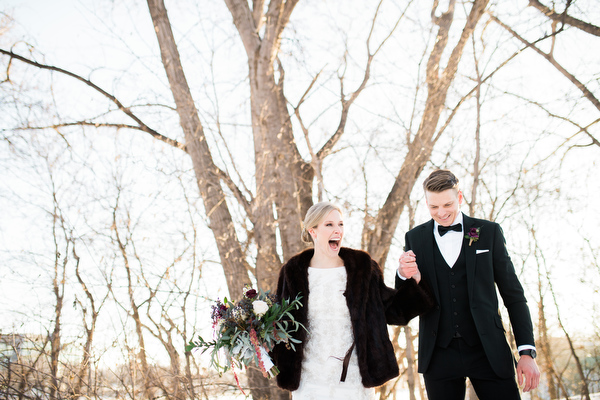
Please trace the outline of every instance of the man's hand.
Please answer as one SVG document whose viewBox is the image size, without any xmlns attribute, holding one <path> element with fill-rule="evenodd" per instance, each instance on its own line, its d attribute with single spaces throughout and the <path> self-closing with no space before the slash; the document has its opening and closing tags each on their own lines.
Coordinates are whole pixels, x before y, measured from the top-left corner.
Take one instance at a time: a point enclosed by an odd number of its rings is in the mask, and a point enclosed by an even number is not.
<svg viewBox="0 0 600 400">
<path fill-rule="evenodd" d="M 416 261 L 416 256 L 412 250 L 402 253 L 399 260 L 399 266 L 398 271 L 399 275 L 407 279 L 413 278 L 418 284 L 421 279 L 421 274 L 418 268 Z"/>
<path fill-rule="evenodd" d="M 521 356 L 517 365 L 517 373 L 518 385 L 521 387 L 524 383 L 523 392 L 528 392 L 538 387 L 540 378 L 540 373 L 537 365 L 535 361 L 532 357 L 527 355 Z"/>
</svg>

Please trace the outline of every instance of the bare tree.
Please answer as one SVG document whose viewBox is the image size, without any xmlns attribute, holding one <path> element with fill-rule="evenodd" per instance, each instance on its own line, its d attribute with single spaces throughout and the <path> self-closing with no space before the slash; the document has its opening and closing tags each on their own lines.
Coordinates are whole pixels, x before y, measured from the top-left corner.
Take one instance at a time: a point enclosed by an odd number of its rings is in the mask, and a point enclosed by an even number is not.
<svg viewBox="0 0 600 400">
<path fill-rule="evenodd" d="M 457 45 L 452 49 L 445 69 L 441 70 L 440 62 L 448 44 L 449 32 L 454 18 L 455 6 L 455 1 L 450 1 L 448 9 L 439 16 L 436 15 L 439 4 L 436 0 L 433 5 L 431 13 L 433 23 L 438 26 L 438 31 L 434 46 L 429 56 L 426 79 L 428 89 L 426 102 L 419 127 L 415 135 L 408 144 L 408 152 L 391 190 L 374 223 L 375 228 L 370 232 L 370 236 L 368 250 L 381 264 L 385 263 L 391 242 L 401 214 L 408 201 L 412 189 L 418 177 L 431 157 L 434 145 L 439 138 L 441 133 L 436 130 L 445 102 L 448 91 L 455 77 L 464 48 L 487 7 L 488 1 L 474 1 L 463 28 Z"/>
<path fill-rule="evenodd" d="M 82 356 L 78 370 L 76 372 L 75 382 L 70 389 L 72 397 L 77 398 L 83 395 L 83 388 L 86 387 L 86 392 L 88 396 L 95 393 L 91 385 L 91 377 L 88 375 L 91 370 L 93 345 L 99 314 L 108 297 L 110 289 L 107 291 L 105 296 L 98 301 L 85 282 L 80 269 L 80 258 L 76 252 L 75 243 L 72 244 L 72 255 L 75 261 L 75 275 L 85 295 L 85 300 L 77 298 L 76 300 L 81 310 L 82 325 L 85 337 L 85 341 L 82 350 Z"/>
<path fill-rule="evenodd" d="M 554 47 L 552 44 L 550 52 L 545 52 L 540 49 L 533 43 L 528 41 L 507 25 L 505 24 L 496 17 L 492 15 L 491 18 L 510 33 L 527 47 L 535 51 L 547 60 L 563 75 L 570 81 L 583 93 L 584 97 L 590 101 L 594 106 L 594 107 L 600 111 L 600 102 L 592 92 L 581 82 L 558 62 L 555 58 L 552 52 Z M 556 30 L 550 37 L 555 41 L 556 35 Z M 593 138 L 596 144 L 598 144 L 597 140 Z M 556 28 L 553 24 L 553 30 Z"/>
<path fill-rule="evenodd" d="M 65 292 L 68 258 L 70 243 L 69 239 L 66 242 L 66 247 L 63 259 L 61 262 L 61 253 L 59 245 L 58 230 L 61 228 L 62 216 L 60 215 L 55 193 L 53 193 L 54 207 L 53 219 L 54 221 L 52 229 L 55 247 L 54 273 L 53 280 L 53 292 L 55 297 L 53 329 L 49 336 L 49 340 L 51 348 L 50 357 L 50 376 L 49 395 L 50 399 L 55 399 L 61 397 L 60 393 L 61 387 L 59 376 L 59 359 L 62 346 L 61 339 L 63 303 Z M 68 232 L 64 232 L 66 236 Z"/>
<path fill-rule="evenodd" d="M 31 132 L 56 132 L 67 158 L 86 158 L 77 152 L 104 139 L 120 143 L 130 132 L 137 132 L 136 143 L 153 143 L 147 146 L 122 146 L 112 160 L 141 153 L 182 163 L 175 175 L 182 176 L 188 211 L 181 234 L 172 240 L 183 242 L 153 271 L 145 258 L 155 254 L 135 237 L 137 223 L 121 196 L 123 187 L 100 186 L 88 189 L 99 192 L 97 213 L 81 212 L 111 221 L 104 225 L 88 221 L 91 236 L 107 245 L 100 262 L 110 265 L 102 283 L 113 298 L 97 297 L 78 257 L 90 238 L 77 239 L 72 226 L 65 222 L 60 240 L 62 257 L 70 257 L 65 280 L 60 281 L 64 258 L 57 259 L 57 302 L 65 309 L 64 283 L 72 279 L 76 303 L 81 313 L 82 361 L 75 366 L 61 363 L 60 350 L 69 346 L 61 324 L 52 325 L 59 339 L 50 349 L 57 349 L 53 388 L 58 388 L 69 370 L 77 377 L 69 387 L 70 396 L 82 395 L 86 387 L 117 391 L 126 398 L 149 397 L 156 393 L 169 398 L 210 397 L 214 378 L 206 375 L 190 354 L 182 356 L 183 344 L 190 339 L 194 317 L 207 319 L 195 280 L 218 286 L 201 275 L 204 263 L 220 265 L 229 293 L 234 299 L 244 285 L 255 281 L 262 289 L 273 289 L 280 264 L 304 247 L 299 239 L 300 221 L 312 201 L 329 198 L 344 202 L 351 212 L 358 210 L 362 218 L 361 246 L 384 266 L 390 252 L 402 246 L 397 227 L 413 226 L 415 216 L 408 204 L 422 191 L 412 192 L 424 168 L 450 166 L 457 156 L 435 145 L 466 139 L 468 157 L 455 163 L 473 176 L 469 214 L 484 210 L 493 219 L 514 215 L 533 205 L 516 199 L 528 162 L 510 164 L 511 183 L 500 185 L 487 164 L 486 140 L 493 135 L 482 127 L 505 119 L 506 115 L 485 115 L 485 90 L 503 89 L 495 74 L 536 42 L 523 43 L 521 50 L 486 60 L 483 49 L 479 54 L 473 34 L 490 35 L 486 19 L 489 1 L 467 3 L 434 1 L 422 26 L 408 24 L 419 18 L 404 18 L 407 12 L 425 7 L 409 0 L 400 5 L 382 1 L 374 5 L 365 5 L 364 31 L 359 32 L 360 52 L 345 42 L 334 66 L 322 62 L 299 81 L 294 60 L 302 52 L 303 26 L 294 25 L 294 16 L 314 5 L 296 1 L 224 1 L 221 5 L 229 21 L 227 46 L 240 46 L 242 72 L 235 83 L 244 94 L 234 100 L 248 108 L 246 117 L 230 121 L 217 109 L 212 126 L 196 78 L 205 71 L 191 69 L 190 61 L 205 54 L 186 54 L 200 40 L 180 30 L 176 3 L 167 11 L 163 0 L 147 0 L 161 56 L 151 70 L 158 81 L 165 80 L 155 72 L 161 64 L 166 74 L 165 92 L 156 93 L 154 101 L 134 101 L 115 84 L 109 91 L 91 71 L 89 75 L 72 65 L 61 67 L 43 59 L 35 47 L 0 49 L 5 73 L 1 90 L 14 90 L 14 101 L 1 101 L 19 116 L 13 126 L 0 129 L 3 144 L 15 154 L 25 148 Z M 53 79 L 47 97 L 59 104 L 58 89 L 67 77 L 88 90 L 86 97 L 101 95 L 105 103 L 82 116 L 75 113 L 50 117 L 40 108 L 15 94 L 31 75 L 22 76 L 23 66 Z M 114 343 L 122 352 L 123 362 L 109 371 L 100 371 L 91 356 L 98 337 L 98 321 L 108 306 L 117 307 L 123 333 L 115 335 Z M 343 159 L 348 154 L 359 160 L 364 188 L 338 190 L 331 182 L 331 160 Z M 403 24 L 423 30 L 422 59 L 405 68 L 390 60 L 400 47 Z M 412 109 L 406 121 L 391 112 L 375 110 L 369 104 L 374 96 L 384 97 L 382 87 L 393 87 L 411 99 Z M 414 366 L 413 334 L 406 329 L 407 348 L 398 350 L 403 363 L 405 356 L 409 366 L 402 379 L 408 378 L 412 397 L 422 391 Z M 248 139 L 249 164 L 238 163 L 234 140 L 222 130 L 235 125 Z M 287 398 L 287 394 L 274 391 L 265 381 L 252 377 L 249 383 L 254 397 Z M 167 214 L 184 214 L 186 204 L 169 205 L 173 198 L 160 194 Z M 572 120 L 574 127 L 594 143 L 593 124 Z M 373 158 L 385 167 L 383 176 L 371 181 Z M 377 141 L 382 130 L 397 136 L 386 148 Z M 182 257 L 190 267 L 176 279 L 170 277 Z M 409 84 L 393 82 L 392 76 L 406 74 L 407 69 L 415 75 Z M 469 120 L 477 121 L 464 137 L 455 126 Z M 202 246 L 217 249 L 203 260 L 197 253 Z M 164 354 L 164 366 L 153 365 L 158 351 Z M 394 120 L 392 125 L 369 126 L 373 121 Z M 79 147 L 74 142 L 88 135 L 89 142 Z M 325 94 L 334 100 L 310 103 Z M 125 287 L 114 287 L 120 273 Z M 469 57 L 468 39 L 473 41 L 473 57 Z M 569 25 L 566 11 L 557 17 Z M 217 382 L 224 387 L 235 388 L 233 382 Z M 216 77 L 206 85 L 216 91 Z M 192 210 L 196 191 L 199 195 L 198 206 Z M 155 168 L 156 177 L 170 174 Z M 465 110 L 473 98 L 475 111 Z M 317 126 L 319 119 L 330 119 L 329 123 Z M 88 177 L 96 175 L 90 162 Z M 164 116 L 180 125 L 162 122 Z M 403 224 L 407 208 L 410 224 Z M 155 223 L 155 232 L 166 228 Z M 381 391 L 392 396 L 390 387 Z M 589 99 L 583 90 L 580 98 Z"/>
<path fill-rule="evenodd" d="M 134 290 L 135 277 L 133 273 L 128 254 L 127 247 L 129 243 L 129 237 L 121 238 L 119 223 L 117 219 L 117 212 L 119 208 L 118 198 L 113 210 L 113 223 L 115 236 L 115 240 L 121 253 L 127 278 L 128 289 L 129 309 L 133 319 L 138 343 L 138 356 L 141 374 L 143 382 L 143 387 L 144 398 L 150 399 L 154 397 L 153 390 L 154 380 L 152 372 L 147 359 L 145 340 L 143 332 L 143 324 L 141 318 L 140 307 L 135 299 Z M 124 221 L 126 225 L 130 225 L 130 221 Z"/>
</svg>

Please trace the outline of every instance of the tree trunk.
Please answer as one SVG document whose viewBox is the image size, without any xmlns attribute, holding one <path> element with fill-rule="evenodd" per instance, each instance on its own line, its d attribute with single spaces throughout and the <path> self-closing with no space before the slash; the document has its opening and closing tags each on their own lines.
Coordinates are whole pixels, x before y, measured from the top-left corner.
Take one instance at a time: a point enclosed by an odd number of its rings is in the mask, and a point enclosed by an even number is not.
<svg viewBox="0 0 600 400">
<path fill-rule="evenodd" d="M 541 373 L 546 377 L 548 392 L 550 399 L 558 399 L 557 385 L 555 380 L 556 372 L 554 369 L 551 346 L 549 342 L 548 333 L 544 307 L 544 296 L 541 278 L 541 273 L 538 262 L 538 293 L 539 297 L 538 308 L 538 330 L 539 334 L 537 347 L 539 347 Z"/>
<path fill-rule="evenodd" d="M 264 15 L 261 9 L 251 10 L 247 1 L 241 0 L 225 0 L 246 51 L 248 62 L 251 97 L 251 112 L 254 141 L 256 178 L 256 195 L 254 209 L 254 230 L 257 247 L 259 251 L 256 268 L 256 276 L 262 288 L 274 290 L 282 261 L 277 254 L 276 230 L 280 233 L 283 261 L 305 248 L 300 240 L 301 224 L 301 200 L 298 187 L 302 186 L 305 192 L 310 189 L 310 185 L 299 185 L 303 174 L 301 157 L 295 145 L 283 90 L 284 73 L 280 69 L 278 82 L 275 76 L 275 66 L 282 33 L 298 0 L 284 2 L 275 0 L 270 2 Z M 256 33 L 261 22 L 266 20 L 262 37 Z M 310 192 L 302 194 L 302 199 L 310 198 Z"/>
<path fill-rule="evenodd" d="M 279 389 L 275 385 L 274 380 L 269 380 L 263 377 L 262 372 L 256 367 L 246 369 L 247 372 L 248 382 L 251 392 L 252 400 L 287 400 L 291 399 L 291 392 Z"/>
<path fill-rule="evenodd" d="M 475 217 L 475 209 L 477 202 L 477 195 L 480 178 L 481 138 L 480 136 L 481 132 L 481 106 L 482 102 L 481 97 L 481 91 L 482 79 L 479 67 L 479 61 L 477 58 L 475 50 L 475 42 L 473 39 L 473 53 L 477 82 L 475 98 L 476 100 L 476 118 L 475 141 L 475 158 L 473 164 L 473 183 L 471 193 L 471 198 L 468 204 L 469 206 L 469 217 Z"/>
<path fill-rule="evenodd" d="M 184 389 L 183 388 L 183 377 L 181 373 L 181 368 L 180 357 L 176 347 L 174 346 L 172 338 L 169 332 L 167 342 L 163 344 L 168 353 L 171 366 L 171 370 L 170 395 L 169 397 L 174 400 L 185 400 L 187 397 Z"/>
<path fill-rule="evenodd" d="M 73 245 L 72 253 L 75 260 L 75 274 L 88 300 L 90 309 L 90 316 L 91 320 L 88 327 L 86 319 L 87 314 L 86 311 L 87 307 L 82 306 L 82 326 L 84 327 L 86 340 L 83 347 L 83 357 L 80 363 L 79 370 L 77 374 L 76 381 L 72 389 L 72 394 L 73 398 L 78 398 L 83 395 L 81 391 L 86 381 L 86 377 L 88 377 L 88 371 L 90 367 L 92 347 L 97 319 L 100 312 L 96 308 L 94 297 L 83 280 L 79 271 L 80 259 L 76 253 L 74 243 Z M 88 380 L 88 387 L 90 386 Z"/>
<path fill-rule="evenodd" d="M 548 278 L 548 288 L 555 306 L 556 307 L 558 323 L 564 334 L 566 339 L 578 373 L 580 378 L 581 390 L 581 399 L 590 400 L 590 393 L 589 388 L 580 358 L 577 354 L 574 344 L 562 321 L 560 310 L 552 283 Z M 536 258 L 538 257 L 537 240 L 535 229 L 531 228 L 530 232 L 533 239 L 536 244 Z M 559 384 L 565 393 L 565 397 L 568 397 L 567 388 L 562 381 L 562 377 L 558 376 Z M 538 260 L 538 277 L 540 280 L 542 276 L 548 277 L 549 275 L 547 271 L 542 275 L 540 269 L 540 263 Z M 543 254 L 539 256 L 543 259 Z M 547 330 L 546 326 L 542 327 Z M 551 357 L 549 353 L 547 357 Z M 544 297 L 540 297 L 541 300 Z"/>
<path fill-rule="evenodd" d="M 53 289 L 55 301 L 54 308 L 54 328 L 49 339 L 51 348 L 50 359 L 50 382 L 49 398 L 52 400 L 60 398 L 60 383 L 58 375 L 58 371 L 59 359 L 61 351 L 61 341 L 62 315 L 64 295 L 66 280 L 67 257 L 69 245 L 69 241 L 67 240 L 64 256 L 62 261 L 60 260 L 61 256 L 59 249 L 58 233 L 59 225 L 62 225 L 56 194 L 53 190 L 53 198 L 54 206 L 52 232 L 53 236 L 55 252 L 54 266 Z"/>
<path fill-rule="evenodd" d="M 127 278 L 128 296 L 131 315 L 133 319 L 138 343 L 139 351 L 137 357 L 141 370 L 144 398 L 149 400 L 153 398 L 153 389 L 154 385 L 150 368 L 147 359 L 145 342 L 143 332 L 143 325 L 140 317 L 139 308 L 135 300 L 134 291 L 134 282 L 125 243 L 121 240 L 117 223 L 116 213 L 117 205 L 113 211 L 113 226 L 115 233 L 117 243 L 120 250 Z M 133 381 L 132 384 L 135 390 L 136 381 Z"/>
<path fill-rule="evenodd" d="M 250 284 L 248 273 L 249 266 L 242 251 L 220 182 L 219 171 L 213 160 L 181 63 L 179 54 L 163 0 L 148 0 L 148 5 L 161 51 L 161 56 L 177 109 L 185 139 L 186 152 L 190 155 L 207 216 L 214 235 L 230 293 L 233 298 L 237 298 L 246 284 Z"/>
<path fill-rule="evenodd" d="M 416 362 L 415 351 L 413 341 L 414 340 L 410 326 L 405 326 L 404 329 L 406 343 L 406 347 L 407 373 L 407 378 L 409 389 L 410 400 L 416 400 L 416 394 L 419 377 L 416 367 Z"/>
<path fill-rule="evenodd" d="M 282 33 L 298 0 L 284 2 L 275 0 L 270 2 L 264 15 L 262 8 L 263 2 L 254 3 L 255 9 L 251 11 L 246 0 L 225 0 L 246 51 L 248 59 L 252 125 L 254 140 L 256 179 L 256 195 L 253 208 L 254 218 L 254 234 L 258 251 L 255 274 L 260 286 L 267 290 L 274 290 L 282 261 L 277 252 L 277 229 L 280 233 L 283 261 L 305 248 L 300 240 L 301 224 L 301 198 L 299 194 L 299 186 L 304 188 L 302 199 L 310 198 L 310 184 L 302 185 L 296 184 L 302 180 L 302 161 L 294 142 L 285 98 L 283 94 L 283 71 L 279 71 L 279 81 L 276 81 L 274 65 L 277 57 Z M 275 387 L 274 382 L 264 379 L 258 370 L 249 369 L 248 376 L 254 399 L 288 399 L 290 394 Z M 263 20 L 265 25 L 262 37 L 257 34 Z"/>
</svg>

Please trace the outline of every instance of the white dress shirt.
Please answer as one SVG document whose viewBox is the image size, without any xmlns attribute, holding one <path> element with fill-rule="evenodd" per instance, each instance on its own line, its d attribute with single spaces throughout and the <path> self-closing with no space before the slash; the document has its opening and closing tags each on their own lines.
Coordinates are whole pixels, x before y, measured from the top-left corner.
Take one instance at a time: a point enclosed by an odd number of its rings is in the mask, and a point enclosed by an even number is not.
<svg viewBox="0 0 600 400">
<path fill-rule="evenodd" d="M 439 223 L 434 220 L 434 227 L 433 232 L 435 240 L 442 255 L 448 265 L 451 269 L 456 262 L 461 252 L 464 234 L 463 214 L 460 211 L 451 226 L 460 223 L 462 227 L 461 231 L 447 231 L 444 236 L 441 236 L 438 229 Z"/>
</svg>

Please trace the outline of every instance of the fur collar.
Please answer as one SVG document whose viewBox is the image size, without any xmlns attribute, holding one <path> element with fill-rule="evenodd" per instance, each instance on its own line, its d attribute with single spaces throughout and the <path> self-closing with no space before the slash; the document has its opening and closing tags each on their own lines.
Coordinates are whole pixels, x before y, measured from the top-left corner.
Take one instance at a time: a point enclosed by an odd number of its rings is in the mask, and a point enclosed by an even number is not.
<svg viewBox="0 0 600 400">
<path fill-rule="evenodd" d="M 372 260 L 369 254 L 365 251 L 342 247 L 339 253 L 340 258 L 343 260 L 347 275 L 347 290 L 356 293 L 366 293 L 369 288 L 369 284 L 372 272 L 382 275 L 381 269 L 372 267 Z M 286 272 L 284 286 L 282 293 L 282 297 L 291 297 L 297 295 L 300 291 L 307 297 L 309 292 L 308 281 L 308 269 L 312 258 L 314 254 L 314 249 L 310 248 L 292 257 L 284 266 Z"/>
</svg>

